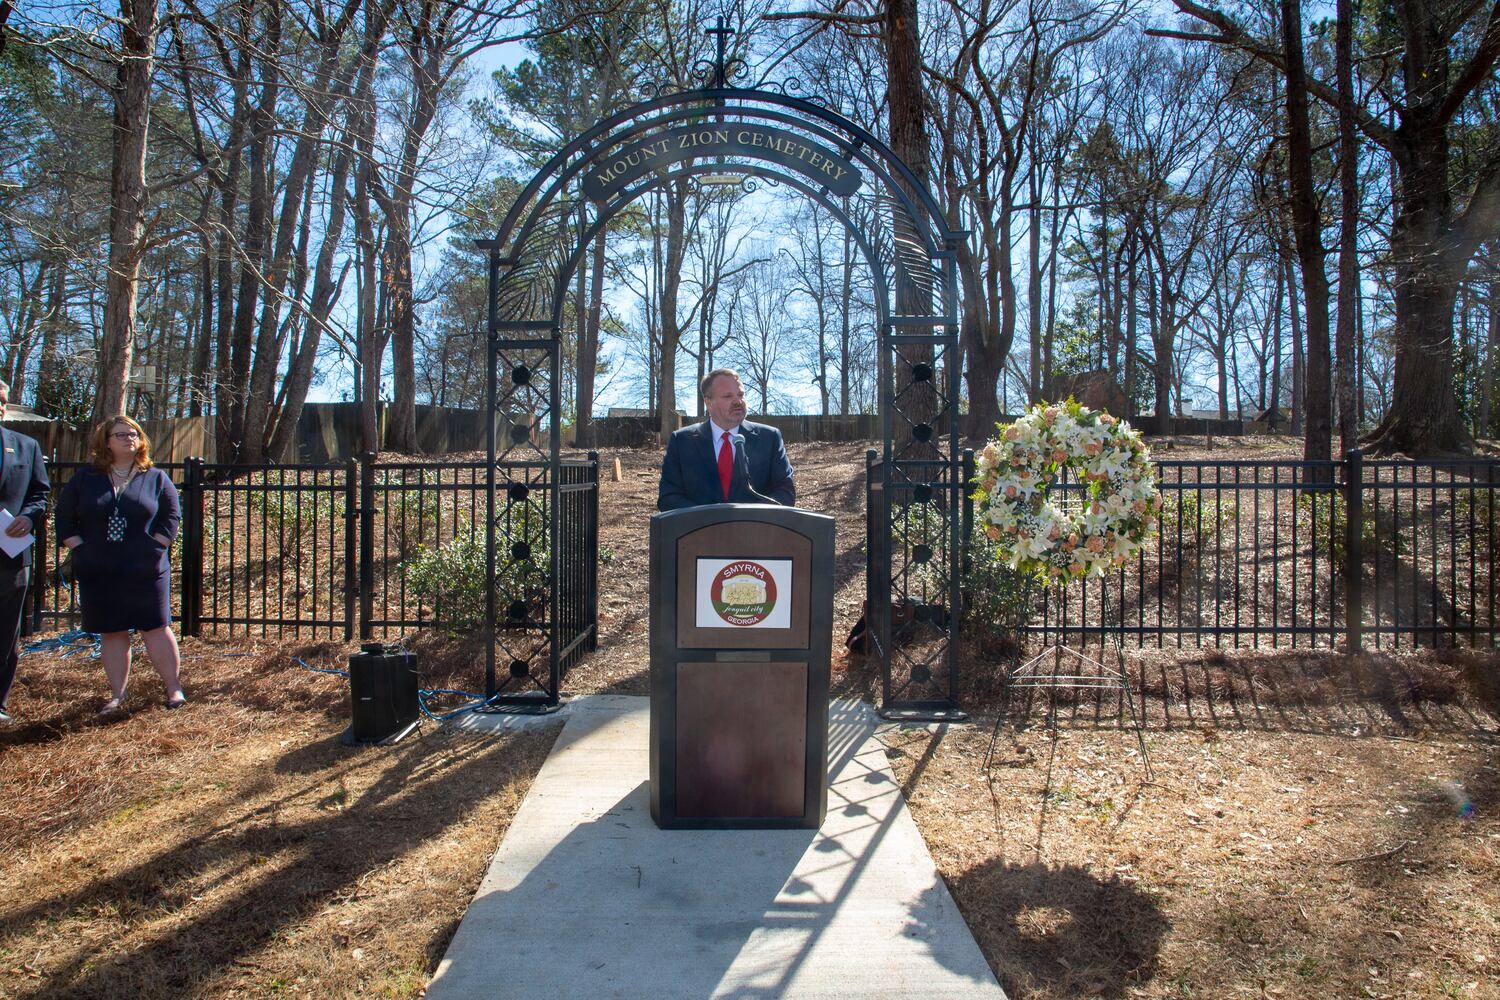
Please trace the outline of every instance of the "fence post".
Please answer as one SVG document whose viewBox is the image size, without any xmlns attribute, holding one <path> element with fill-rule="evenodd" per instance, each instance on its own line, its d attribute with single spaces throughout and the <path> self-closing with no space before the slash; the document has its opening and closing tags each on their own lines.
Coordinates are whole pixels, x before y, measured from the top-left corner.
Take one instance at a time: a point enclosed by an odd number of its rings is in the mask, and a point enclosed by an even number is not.
<svg viewBox="0 0 1500 1000">
<path fill-rule="evenodd" d="M 203 458 L 190 456 L 184 463 L 184 485 L 181 557 L 181 631 L 184 636 L 199 636 L 201 632 L 201 603 L 203 580 L 202 556 L 205 513 L 203 482 Z"/>
<path fill-rule="evenodd" d="M 865 468 L 866 506 L 866 590 L 865 611 L 866 637 L 873 635 L 875 607 L 874 597 L 877 587 L 876 516 L 877 512 L 874 500 L 874 468 L 877 452 L 869 448 L 866 452 Z"/>
<path fill-rule="evenodd" d="M 344 638 L 346 642 L 353 640 L 356 615 L 356 600 L 359 590 L 357 537 L 359 530 L 359 498 L 357 487 L 359 467 L 355 458 L 349 458 L 345 460 L 344 521 L 344 598 Z"/>
<path fill-rule="evenodd" d="M 585 549 L 588 562 L 588 579 L 585 627 L 592 630 L 586 647 L 591 651 L 597 649 L 598 631 L 599 502 L 601 486 L 599 452 L 590 450 L 588 456 L 593 487 L 589 494 L 588 505 L 588 524 Z"/>
<path fill-rule="evenodd" d="M 973 531 L 974 503 L 970 487 L 975 475 L 974 449 L 967 448 L 962 450 L 962 481 L 960 485 L 961 507 L 961 529 L 959 541 L 961 556 L 961 569 L 965 579 L 972 570 L 970 547 Z"/>
<path fill-rule="evenodd" d="M 40 632 L 43 606 L 46 592 L 50 588 L 49 557 L 55 557 L 55 551 L 49 544 L 46 518 L 42 516 L 34 526 L 35 539 L 29 588 L 23 600 L 20 634 L 22 638 Z M 25 613 L 26 604 L 31 604 L 30 614 Z"/>
<path fill-rule="evenodd" d="M 1346 648 L 1349 653 L 1362 653 L 1362 619 L 1363 601 L 1362 586 L 1363 470 L 1361 449 L 1355 448 L 1346 453 L 1344 467 L 1344 480 L 1346 515 L 1345 534 L 1345 562 L 1344 566 L 1346 611 Z"/>
<path fill-rule="evenodd" d="M 360 639 L 365 640 L 372 638 L 373 630 L 371 622 L 373 617 L 374 579 L 374 526 L 375 500 L 374 463 L 376 456 L 374 452 L 365 452 L 360 457 L 359 550 Z"/>
</svg>

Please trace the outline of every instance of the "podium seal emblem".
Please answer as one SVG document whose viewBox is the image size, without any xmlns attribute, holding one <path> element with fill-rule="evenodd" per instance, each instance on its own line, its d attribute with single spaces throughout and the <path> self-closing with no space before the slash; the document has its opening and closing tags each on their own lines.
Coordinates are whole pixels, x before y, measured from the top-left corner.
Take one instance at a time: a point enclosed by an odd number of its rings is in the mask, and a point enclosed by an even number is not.
<svg viewBox="0 0 1500 1000">
<path fill-rule="evenodd" d="M 777 596 L 775 578 L 765 567 L 753 561 L 741 560 L 727 564 L 715 575 L 710 588 L 710 599 L 715 613 L 728 625 L 739 627 L 750 627 L 758 624 L 770 616 L 775 607 Z"/>
</svg>

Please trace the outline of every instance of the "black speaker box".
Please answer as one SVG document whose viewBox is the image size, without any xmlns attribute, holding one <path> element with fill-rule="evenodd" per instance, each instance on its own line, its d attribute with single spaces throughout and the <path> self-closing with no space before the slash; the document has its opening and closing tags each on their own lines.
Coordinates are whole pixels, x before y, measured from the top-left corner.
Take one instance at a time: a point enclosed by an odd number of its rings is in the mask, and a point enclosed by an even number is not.
<svg viewBox="0 0 1500 1000">
<path fill-rule="evenodd" d="M 418 680 L 415 654 L 403 651 L 387 650 L 382 643 L 363 644 L 361 651 L 349 656 L 349 674 L 352 714 L 351 732 L 354 740 L 360 742 L 376 742 L 398 733 L 418 718 Z"/>
</svg>

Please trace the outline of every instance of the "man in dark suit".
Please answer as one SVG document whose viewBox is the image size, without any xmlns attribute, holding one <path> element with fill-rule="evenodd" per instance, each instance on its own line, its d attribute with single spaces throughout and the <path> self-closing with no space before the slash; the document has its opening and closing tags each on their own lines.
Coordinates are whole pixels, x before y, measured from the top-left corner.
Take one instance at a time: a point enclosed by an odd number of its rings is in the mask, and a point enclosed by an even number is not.
<svg viewBox="0 0 1500 1000">
<path fill-rule="evenodd" d="M 45 514 L 50 487 L 39 445 L 36 440 L 0 426 L 0 507 L 14 516 L 4 530 L 10 537 L 20 537 L 33 533 Z M 35 544 L 13 557 L 0 550 L 0 726 L 10 722 L 7 706 L 18 663 L 18 640 Z M 3 421 L 9 396 L 9 386 L 0 381 L 0 421 Z"/>
<path fill-rule="evenodd" d="M 660 477 L 658 507 L 662 511 L 727 502 L 795 504 L 793 472 L 778 429 L 745 420 L 747 409 L 739 375 L 728 369 L 717 369 L 705 375 L 701 387 L 708 419 L 675 432 L 669 440 Z M 737 444 L 743 448 L 743 454 L 736 452 Z"/>
</svg>

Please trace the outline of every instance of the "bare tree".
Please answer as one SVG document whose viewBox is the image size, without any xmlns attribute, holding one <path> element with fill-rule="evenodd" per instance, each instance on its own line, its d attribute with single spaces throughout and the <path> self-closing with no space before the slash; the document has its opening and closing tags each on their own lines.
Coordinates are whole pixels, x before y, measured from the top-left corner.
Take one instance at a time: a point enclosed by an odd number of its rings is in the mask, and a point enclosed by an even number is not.
<svg viewBox="0 0 1500 1000">
<path fill-rule="evenodd" d="M 1390 408 L 1369 441 L 1375 451 L 1435 454 L 1464 450 L 1469 442 L 1451 386 L 1454 356 L 1453 319 L 1457 289 L 1468 262 L 1494 230 L 1500 211 L 1500 150 L 1493 135 L 1475 135 L 1480 147 L 1470 154 L 1477 168 L 1461 173 L 1453 169 L 1454 136 L 1460 114 L 1485 95 L 1494 95 L 1495 68 L 1500 58 L 1500 2 L 1473 3 L 1468 0 L 1413 0 L 1395 6 L 1390 35 L 1379 40 L 1390 47 L 1371 58 L 1398 63 L 1399 85 L 1372 88 L 1386 107 L 1353 109 L 1361 132 L 1389 155 L 1394 171 L 1397 206 L 1389 243 L 1395 271 L 1395 377 Z M 1178 8 L 1211 30 L 1166 32 L 1181 37 L 1238 47 L 1287 74 L 1287 52 L 1217 8 L 1190 0 L 1173 0 Z M 1339 107 L 1338 88 L 1309 76 L 1306 90 L 1333 108 Z M 1383 110 L 1401 121 L 1393 127 Z"/>
</svg>

